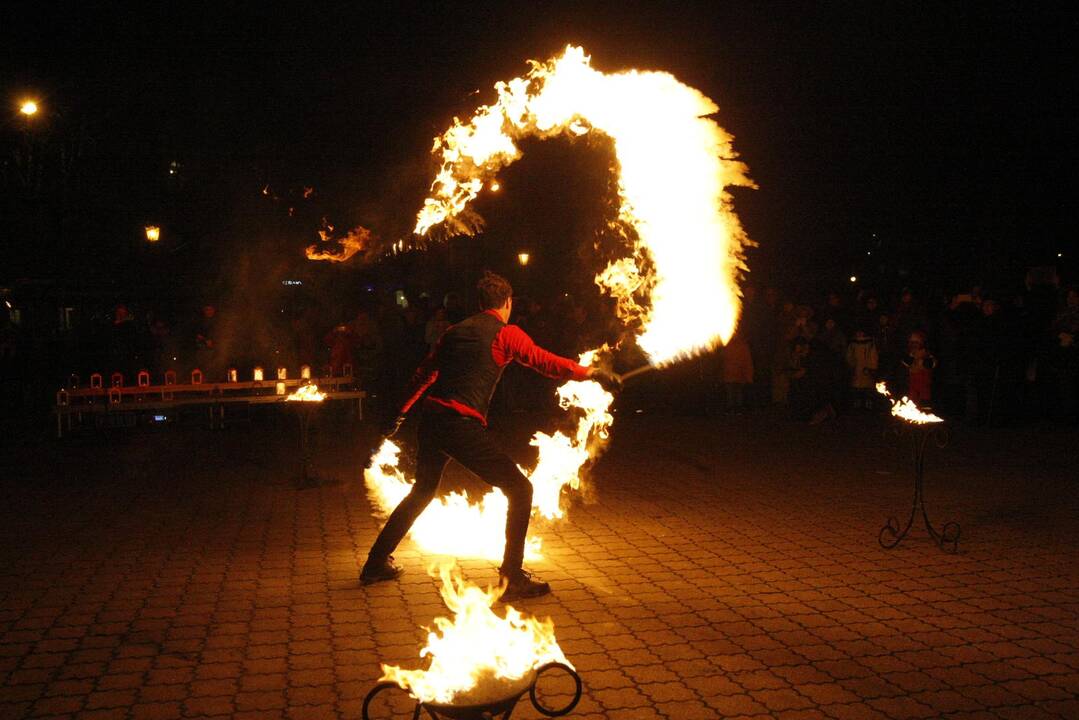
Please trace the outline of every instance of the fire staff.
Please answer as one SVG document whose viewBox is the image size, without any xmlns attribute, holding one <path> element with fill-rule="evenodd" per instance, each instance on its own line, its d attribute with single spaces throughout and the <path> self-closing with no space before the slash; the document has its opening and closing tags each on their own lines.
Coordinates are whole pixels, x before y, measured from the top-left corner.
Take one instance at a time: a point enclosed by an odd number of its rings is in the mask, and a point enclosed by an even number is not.
<svg viewBox="0 0 1079 720">
<path fill-rule="evenodd" d="M 418 434 L 416 480 L 410 492 L 393 511 L 373 545 L 360 575 L 363 585 L 399 577 L 403 570 L 393 562 L 391 554 L 436 494 L 444 468 L 451 458 L 492 486 L 499 488 L 508 498 L 504 556 L 499 573 L 506 587 L 501 599 L 508 600 L 540 596 L 550 592 L 549 584 L 538 580 L 521 567 L 532 504 L 532 486 L 510 457 L 495 444 L 486 430 L 488 406 L 505 367 L 515 361 L 549 377 L 565 380 L 593 379 L 610 390 L 621 387 L 619 375 L 597 368 L 589 368 L 540 348 L 518 327 L 508 323 L 512 308 L 512 286 L 503 278 L 487 271 L 477 284 L 481 312 L 450 327 L 414 374 L 399 414 L 381 428 L 386 438 L 396 433 L 409 411 L 426 392 Z"/>
</svg>

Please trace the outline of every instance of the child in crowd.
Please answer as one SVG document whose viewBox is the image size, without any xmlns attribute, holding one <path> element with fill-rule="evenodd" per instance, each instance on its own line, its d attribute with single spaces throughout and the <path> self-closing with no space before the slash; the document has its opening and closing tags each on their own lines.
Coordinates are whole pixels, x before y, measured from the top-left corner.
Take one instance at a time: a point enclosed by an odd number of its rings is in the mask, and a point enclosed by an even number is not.
<svg viewBox="0 0 1079 720">
<path fill-rule="evenodd" d="M 846 361 L 851 370 L 850 385 L 852 390 L 853 404 L 854 409 L 872 409 L 874 400 L 876 376 L 879 365 L 879 356 L 875 341 L 865 327 L 857 327 L 853 339 L 846 348 Z"/>
<path fill-rule="evenodd" d="M 901 362 L 907 374 L 906 395 L 911 401 L 920 406 L 931 403 L 932 375 L 937 363 L 935 357 L 928 351 L 925 332 L 915 331 L 910 334 L 908 341 L 908 353 Z"/>
</svg>

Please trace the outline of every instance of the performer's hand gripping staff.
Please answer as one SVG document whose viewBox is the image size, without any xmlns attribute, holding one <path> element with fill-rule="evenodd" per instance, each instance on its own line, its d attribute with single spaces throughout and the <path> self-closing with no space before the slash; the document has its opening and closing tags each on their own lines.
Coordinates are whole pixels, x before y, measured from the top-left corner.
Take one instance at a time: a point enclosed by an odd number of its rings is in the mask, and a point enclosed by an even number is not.
<svg viewBox="0 0 1079 720">
<path fill-rule="evenodd" d="M 600 368 L 591 368 L 589 372 L 588 378 L 597 382 L 606 390 L 613 393 L 621 390 L 623 386 L 623 378 L 617 373 Z"/>
</svg>

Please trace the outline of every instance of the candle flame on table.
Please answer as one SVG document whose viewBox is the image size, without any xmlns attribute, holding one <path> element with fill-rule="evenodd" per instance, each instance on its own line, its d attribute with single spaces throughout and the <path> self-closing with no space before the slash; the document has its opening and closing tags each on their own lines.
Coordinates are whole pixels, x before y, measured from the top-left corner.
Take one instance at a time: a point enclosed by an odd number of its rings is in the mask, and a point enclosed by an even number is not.
<svg viewBox="0 0 1079 720">
<path fill-rule="evenodd" d="M 610 139 L 614 149 L 619 205 L 613 227 L 631 242 L 628 256 L 613 260 L 596 277 L 597 284 L 615 299 L 617 316 L 634 334 L 652 366 L 660 366 L 710 350 L 732 336 L 741 309 L 738 283 L 745 268 L 743 249 L 751 244 L 733 210 L 729 186 L 755 187 L 731 145 L 732 137 L 709 117 L 719 110 L 714 102 L 667 73 L 632 70 L 609 74 L 593 69 L 582 47 L 568 46 L 561 55 L 545 63 L 533 61 L 527 75 L 496 84 L 497 102 L 478 108 L 467 123 L 455 118 L 452 127 L 434 141 L 432 152 L 439 158 L 439 169 L 417 218 L 415 232 L 423 235 L 439 224 L 450 233 L 474 234 L 481 220 L 467 207 L 485 187 L 495 188 L 499 171 L 521 157 L 517 140 L 593 134 Z M 613 418 L 608 410 L 614 398 L 595 381 L 571 381 L 558 388 L 560 405 L 576 423 L 574 432 L 536 433 L 531 443 L 540 450 L 536 467 L 524 471 L 534 486 L 534 509 L 546 519 L 562 518 L 564 489 L 579 489 L 581 468 L 603 447 Z M 459 493 L 431 504 L 409 534 L 425 550 L 472 557 L 501 558 L 506 502 L 500 491 L 492 490 L 475 506 Z M 364 476 L 379 513 L 388 515 L 412 485 L 397 468 L 396 447 L 386 441 Z M 585 353 L 580 364 L 589 366 L 606 347 Z M 539 539 L 529 538 L 529 552 L 539 553 Z"/>
<path fill-rule="evenodd" d="M 453 563 L 443 563 L 437 569 L 441 584 L 440 592 L 453 618 L 439 617 L 434 619 L 435 628 L 428 633 L 427 644 L 420 652 L 420 657 L 430 658 L 426 670 L 407 670 L 397 666 L 381 664 L 383 675 L 379 680 L 395 682 L 421 702 L 468 705 L 492 702 L 529 683 L 534 670 L 550 661 L 569 664 L 555 638 L 553 622 L 524 615 L 512 606 L 505 606 L 505 618 L 491 610 L 501 594 L 501 588 L 482 589 L 464 580 Z"/>
<path fill-rule="evenodd" d="M 884 382 L 878 382 L 876 386 L 877 391 L 892 401 L 891 414 L 902 419 L 915 424 L 926 424 L 943 422 L 942 418 L 933 414 L 922 411 L 915 403 L 905 396 L 897 401 L 888 390 Z"/>
<path fill-rule="evenodd" d="M 320 402 L 324 401 L 326 397 L 326 393 L 320 392 L 317 385 L 313 384 L 307 384 L 300 387 L 295 391 L 286 397 L 286 401 L 313 402 Z"/>
</svg>

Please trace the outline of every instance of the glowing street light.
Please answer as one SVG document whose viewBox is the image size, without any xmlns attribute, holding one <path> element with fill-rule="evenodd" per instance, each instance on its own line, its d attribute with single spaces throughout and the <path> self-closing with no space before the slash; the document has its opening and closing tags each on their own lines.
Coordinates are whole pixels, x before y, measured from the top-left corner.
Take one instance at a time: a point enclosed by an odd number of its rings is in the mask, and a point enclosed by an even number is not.
<svg viewBox="0 0 1079 720">
<path fill-rule="evenodd" d="M 857 276 L 852 275 L 851 277 L 850 275 L 849 281 L 852 283 L 856 283 L 858 278 L 857 277 Z"/>
<path fill-rule="evenodd" d="M 38 112 L 39 108 L 36 102 L 32 100 L 27 100 L 22 103 L 20 107 L 20 112 L 29 118 Z"/>
<path fill-rule="evenodd" d="M 152 243 L 157 242 L 160 238 L 160 228 L 155 225 L 147 225 L 145 228 L 145 234 L 147 241 Z"/>
<path fill-rule="evenodd" d="M 527 266 L 530 260 L 530 256 L 528 252 L 519 252 L 517 257 L 520 265 L 523 266 Z"/>
<path fill-rule="evenodd" d="M 490 186 L 490 190 L 493 192 L 498 192 L 500 189 L 500 184 L 497 182 L 493 182 Z"/>
</svg>

